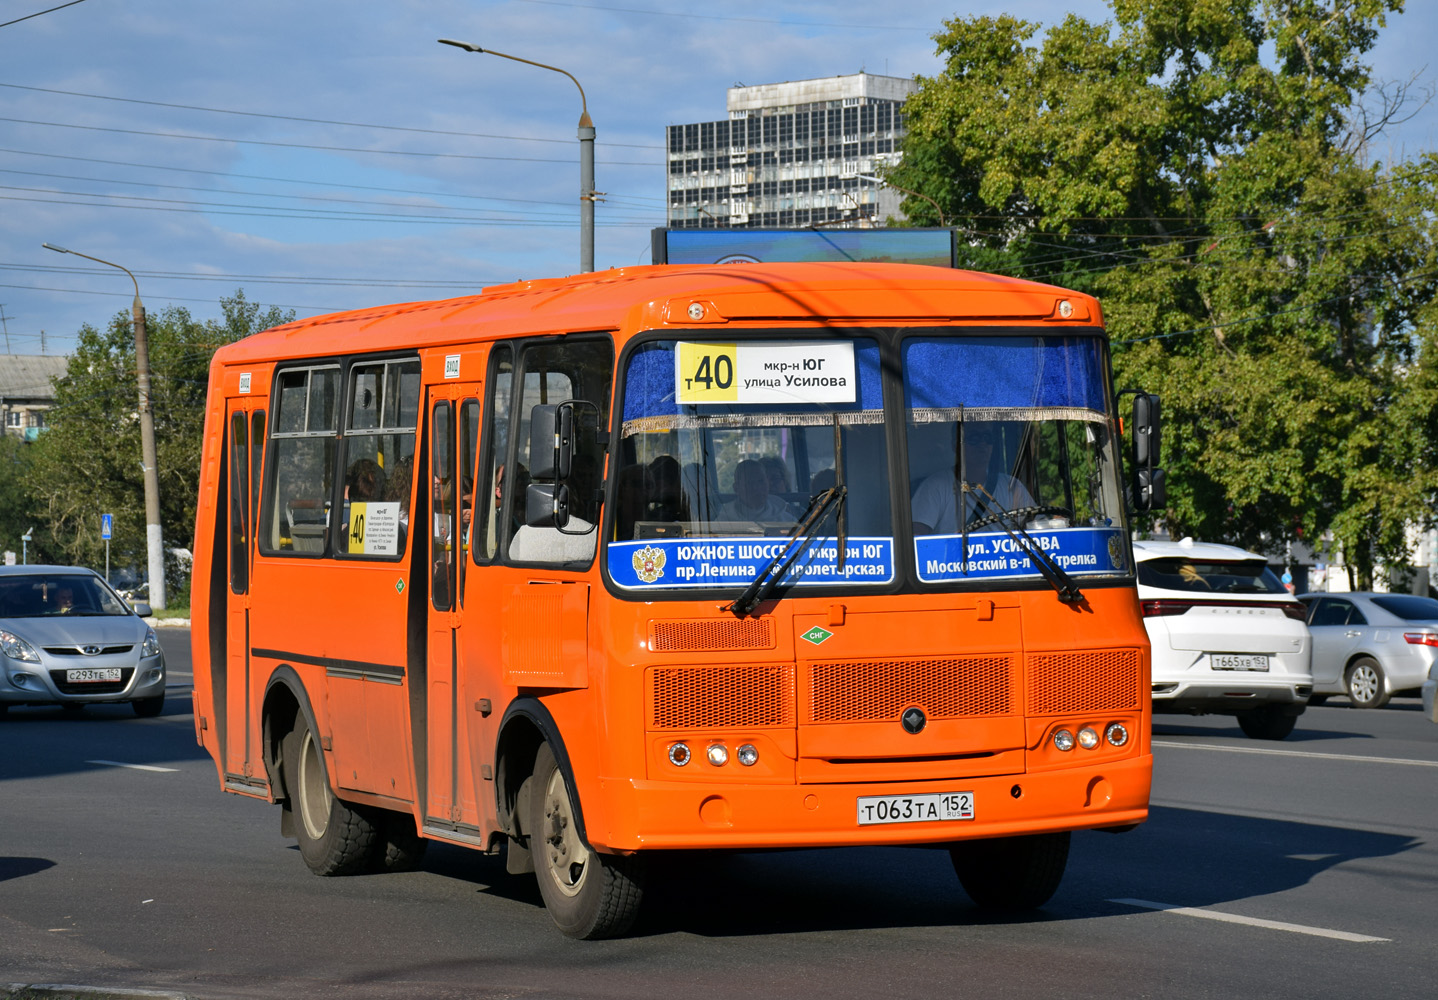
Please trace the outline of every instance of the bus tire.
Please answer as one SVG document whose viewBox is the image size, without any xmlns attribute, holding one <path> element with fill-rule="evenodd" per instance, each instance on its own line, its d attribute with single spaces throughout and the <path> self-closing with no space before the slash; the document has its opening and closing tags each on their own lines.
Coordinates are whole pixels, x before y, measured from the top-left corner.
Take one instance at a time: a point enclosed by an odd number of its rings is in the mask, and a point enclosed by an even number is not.
<svg viewBox="0 0 1438 1000">
<path fill-rule="evenodd" d="M 378 833 L 376 825 L 367 814 L 337 798 L 330 789 L 320 748 L 303 712 L 298 712 L 292 731 L 284 737 L 282 745 L 283 767 L 301 856 L 312 872 L 322 876 L 340 876 L 362 873 L 368 869 L 375 851 Z"/>
<path fill-rule="evenodd" d="M 1292 732 L 1296 725 L 1297 717 L 1286 712 L 1282 706 L 1268 705 L 1237 713 L 1236 718 L 1241 729 L 1249 738 L 1268 740 L 1283 740 Z"/>
<path fill-rule="evenodd" d="M 526 828 L 540 892 L 552 920 L 565 935 L 580 939 L 597 939 L 622 935 L 633 925 L 643 897 L 641 857 L 600 854 L 589 846 L 579 832 L 573 795 L 548 743 L 541 744 L 536 758 L 528 821 Z"/>
<path fill-rule="evenodd" d="M 384 812 L 380 821 L 373 866 L 375 871 L 395 873 L 415 871 L 421 866 L 429 842 L 417 833 L 414 820 L 409 814 L 394 812 Z"/>
<path fill-rule="evenodd" d="M 950 855 L 953 866 L 964 889 L 975 904 L 984 909 L 1005 912 L 1015 912 L 1037 908 L 1049 900 L 1057 890 L 1065 871 L 1070 845 L 1070 832 L 1066 832 L 962 841 L 950 846 Z"/>
</svg>

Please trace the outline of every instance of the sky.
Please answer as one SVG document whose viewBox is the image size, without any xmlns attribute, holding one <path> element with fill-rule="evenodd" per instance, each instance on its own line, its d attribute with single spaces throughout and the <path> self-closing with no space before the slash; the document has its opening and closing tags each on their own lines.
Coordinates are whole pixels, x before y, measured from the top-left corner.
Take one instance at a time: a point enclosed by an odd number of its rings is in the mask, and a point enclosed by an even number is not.
<svg viewBox="0 0 1438 1000">
<path fill-rule="evenodd" d="M 664 224 L 664 127 L 725 118 L 728 87 L 866 72 L 908 77 L 939 72 L 932 36 L 949 17 L 1006 12 L 1050 26 L 1071 12 L 1100 23 L 1112 17 L 1103 0 L 1011 0 L 1004 2 L 733 0 L 705 6 L 682 0 L 347 0 L 145 0 L 0 0 L 0 350 L 15 354 L 68 353 L 82 324 L 101 326 L 130 306 L 135 287 L 121 270 L 41 248 L 49 242 L 132 270 L 149 313 L 180 305 L 198 319 L 220 317 L 219 299 L 242 288 L 249 301 L 292 309 L 301 317 L 376 304 L 469 295 L 487 285 L 578 271 L 578 88 L 560 73 L 438 44 L 439 37 L 457 39 L 569 71 L 583 88 L 596 131 L 596 267 L 649 263 L 650 229 Z M 1409 0 L 1410 11 L 1392 19 L 1369 58 L 1377 79 L 1435 84 L 1426 41 L 1438 36 L 1438 3 Z M 1438 148 L 1437 101 L 1397 130 L 1378 157 L 1388 160 Z"/>
</svg>

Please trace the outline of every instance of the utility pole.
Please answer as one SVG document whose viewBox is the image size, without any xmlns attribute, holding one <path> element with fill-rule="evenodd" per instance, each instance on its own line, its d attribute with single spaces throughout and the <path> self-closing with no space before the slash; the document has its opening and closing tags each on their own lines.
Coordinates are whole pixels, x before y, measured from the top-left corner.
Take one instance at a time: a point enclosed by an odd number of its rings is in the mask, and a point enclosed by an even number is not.
<svg viewBox="0 0 1438 1000">
<path fill-rule="evenodd" d="M 166 607 L 166 590 L 164 572 L 164 553 L 160 515 L 158 473 L 153 418 L 151 407 L 151 376 L 147 345 L 145 313 L 134 274 L 121 265 L 46 243 L 42 247 L 56 252 L 71 254 L 122 270 L 131 278 L 136 292 L 131 309 L 135 343 L 147 536 L 149 601 L 152 608 L 163 611 Z"/>
<path fill-rule="evenodd" d="M 0 325 L 3 329 L 6 347 L 6 354 L 12 353 L 8 330 L 8 319 L 5 315 L 4 310 L 4 304 L 0 302 Z"/>
</svg>

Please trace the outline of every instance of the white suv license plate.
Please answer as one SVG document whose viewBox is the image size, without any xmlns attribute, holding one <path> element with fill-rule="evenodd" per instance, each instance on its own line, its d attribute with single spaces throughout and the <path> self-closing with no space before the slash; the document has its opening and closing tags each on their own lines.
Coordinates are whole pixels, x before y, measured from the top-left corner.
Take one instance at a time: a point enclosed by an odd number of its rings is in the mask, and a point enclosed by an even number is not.
<svg viewBox="0 0 1438 1000">
<path fill-rule="evenodd" d="M 121 680 L 121 668 L 79 668 L 77 669 L 67 669 L 66 674 L 67 683 L 93 683 L 116 682 Z"/>
<path fill-rule="evenodd" d="M 866 796 L 857 798 L 857 825 L 966 820 L 974 820 L 974 794 L 969 791 L 960 791 L 912 795 L 888 796 Z"/>
<path fill-rule="evenodd" d="M 1269 670 L 1269 657 L 1265 654 L 1211 654 L 1211 669 L 1220 670 L 1249 671 L 1260 671 L 1265 672 Z"/>
</svg>

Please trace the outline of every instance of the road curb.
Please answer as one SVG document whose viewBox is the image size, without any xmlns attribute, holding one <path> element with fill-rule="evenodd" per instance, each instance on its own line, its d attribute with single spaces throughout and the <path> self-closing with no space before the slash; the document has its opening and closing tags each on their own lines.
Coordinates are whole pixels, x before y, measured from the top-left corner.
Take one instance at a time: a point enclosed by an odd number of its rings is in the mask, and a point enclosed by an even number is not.
<svg viewBox="0 0 1438 1000">
<path fill-rule="evenodd" d="M 83 1000 L 107 1000 L 114 997 L 137 998 L 157 998 L 157 1000 L 191 1000 L 189 995 L 177 992 L 62 984 L 40 984 L 8 983 L 3 985 L 7 991 L 14 992 L 23 990 L 32 993 L 50 993 L 61 995 L 77 996 Z"/>
</svg>

